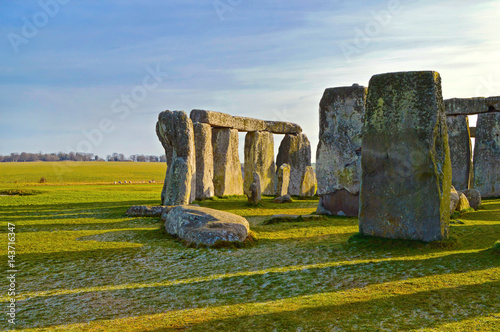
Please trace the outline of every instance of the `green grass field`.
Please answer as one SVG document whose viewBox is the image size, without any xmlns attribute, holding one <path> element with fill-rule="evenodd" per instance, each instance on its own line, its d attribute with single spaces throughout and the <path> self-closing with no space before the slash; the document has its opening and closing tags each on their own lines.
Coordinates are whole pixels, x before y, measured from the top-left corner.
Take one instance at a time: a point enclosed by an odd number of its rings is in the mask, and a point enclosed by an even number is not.
<svg viewBox="0 0 500 332">
<path fill-rule="evenodd" d="M 248 207 L 244 197 L 203 201 L 200 205 L 232 212 L 247 217 L 258 240 L 254 246 L 242 249 L 193 249 L 167 237 L 157 218 L 131 218 L 124 215 L 128 207 L 135 204 L 158 205 L 165 167 L 159 163 L 77 163 L 59 178 L 50 174 L 51 163 L 21 164 L 0 164 L 1 181 L 0 190 L 12 189 L 34 191 L 32 196 L 0 196 L 1 252 L 2 285 L 0 325 L 4 330 L 14 327 L 7 320 L 7 225 L 14 224 L 16 232 L 16 270 L 17 312 L 15 329 L 29 331 L 404 331 L 500 331 L 500 248 L 495 244 L 500 238 L 500 199 L 484 200 L 482 209 L 464 214 L 451 224 L 451 236 L 456 240 L 438 244 L 361 238 L 354 242 L 347 240 L 358 231 L 356 218 L 326 217 L 319 220 L 261 225 L 273 214 L 309 214 L 316 210 L 317 200 L 296 200 L 290 204 L 273 204 L 270 197 L 265 197 L 262 206 Z M 123 185 L 110 184 L 121 179 L 139 183 Z M 42 175 L 48 179 L 47 185 L 35 184 Z M 158 183 L 147 183 L 154 178 Z"/>
</svg>

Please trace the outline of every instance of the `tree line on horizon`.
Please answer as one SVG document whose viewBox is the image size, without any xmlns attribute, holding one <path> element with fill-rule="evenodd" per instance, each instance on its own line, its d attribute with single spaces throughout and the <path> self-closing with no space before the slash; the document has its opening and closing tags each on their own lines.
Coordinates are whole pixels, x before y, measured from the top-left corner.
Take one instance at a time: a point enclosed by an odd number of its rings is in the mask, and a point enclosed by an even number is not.
<svg viewBox="0 0 500 332">
<path fill-rule="evenodd" d="M 61 152 L 55 153 L 29 153 L 23 152 L 21 153 L 12 153 L 9 155 L 0 155 L 0 162 L 28 162 L 45 161 L 49 162 L 60 161 L 115 161 L 124 162 L 128 161 L 137 162 L 166 162 L 166 158 L 165 155 L 158 156 L 152 155 L 133 154 L 128 157 L 121 153 L 114 153 L 110 155 L 107 155 L 105 159 L 91 153 L 70 152 L 68 153 Z"/>
</svg>

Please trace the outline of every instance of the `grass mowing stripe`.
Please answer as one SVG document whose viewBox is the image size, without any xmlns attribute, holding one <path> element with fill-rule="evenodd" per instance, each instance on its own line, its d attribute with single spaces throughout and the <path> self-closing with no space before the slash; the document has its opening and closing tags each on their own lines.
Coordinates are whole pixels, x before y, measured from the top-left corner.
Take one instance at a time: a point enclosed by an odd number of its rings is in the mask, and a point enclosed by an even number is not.
<svg viewBox="0 0 500 332">
<path fill-rule="evenodd" d="M 249 271 L 225 274 L 217 274 L 206 277 L 191 278 L 180 280 L 170 280 L 162 282 L 150 283 L 140 283 L 116 285 L 70 289 L 61 289 L 37 292 L 27 292 L 20 295 L 17 300 L 23 300 L 38 297 L 45 297 L 83 293 L 111 291 L 131 289 L 144 288 L 163 287 L 212 281 L 244 276 L 263 275 L 269 273 L 282 273 L 319 268 L 336 267 L 362 264 L 402 261 L 414 261 L 431 259 L 451 255 L 477 252 L 477 250 L 467 250 L 465 251 L 445 252 L 437 253 L 432 255 L 403 257 L 397 258 L 360 260 L 341 261 L 326 263 L 284 267 L 267 269 L 255 271 Z M 9 299 L 1 296 L 0 301 L 3 302 Z"/>
<path fill-rule="evenodd" d="M 160 314 L 130 317 L 120 319 L 96 321 L 85 324 L 80 324 L 53 326 L 48 329 L 28 329 L 24 331 L 56 331 L 60 330 L 81 331 L 145 331 L 169 328 L 185 328 L 195 324 L 201 324 L 216 320 L 232 319 L 245 316 L 271 315 L 275 313 L 292 313 L 297 311 L 323 307 L 331 307 L 342 310 L 343 306 L 402 296 L 423 294 L 424 297 L 427 292 L 471 286 L 500 281 L 500 267 L 491 269 L 461 273 L 422 277 L 379 284 L 337 292 L 322 293 L 260 303 L 247 303 L 224 306 L 172 311 Z"/>
</svg>

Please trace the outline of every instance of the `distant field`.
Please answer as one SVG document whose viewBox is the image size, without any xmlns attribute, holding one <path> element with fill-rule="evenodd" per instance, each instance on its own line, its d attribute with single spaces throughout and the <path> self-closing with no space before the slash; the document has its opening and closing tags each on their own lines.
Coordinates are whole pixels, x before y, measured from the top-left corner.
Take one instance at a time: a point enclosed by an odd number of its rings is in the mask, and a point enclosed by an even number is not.
<svg viewBox="0 0 500 332">
<path fill-rule="evenodd" d="M 17 184 L 38 183 L 43 176 L 48 184 L 96 183 L 112 183 L 115 181 L 149 182 L 151 180 L 158 182 L 162 182 L 165 176 L 166 168 L 166 164 L 161 162 L 156 162 L 150 163 L 140 162 L 32 162 L 16 163 L 0 163 L 0 183 L 10 184 L 19 183 Z"/>
</svg>

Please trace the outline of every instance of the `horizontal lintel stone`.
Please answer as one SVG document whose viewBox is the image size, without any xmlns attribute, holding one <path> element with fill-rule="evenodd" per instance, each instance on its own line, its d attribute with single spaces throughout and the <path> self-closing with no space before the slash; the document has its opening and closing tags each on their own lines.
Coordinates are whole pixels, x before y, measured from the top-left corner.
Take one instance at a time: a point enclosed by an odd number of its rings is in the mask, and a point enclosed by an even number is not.
<svg viewBox="0 0 500 332">
<path fill-rule="evenodd" d="M 495 111 L 500 111 L 500 96 L 491 97 L 459 98 L 454 98 L 445 100 L 445 107 L 446 115 L 471 115 L 490 112 Z"/>
<path fill-rule="evenodd" d="M 193 122 L 197 122 L 210 124 L 213 127 L 217 127 L 232 128 L 242 132 L 261 131 L 266 131 L 277 134 L 296 134 L 302 132 L 302 128 L 297 124 L 289 122 L 272 121 L 268 121 L 245 117 L 235 116 L 219 112 L 194 109 L 191 112 L 190 117 Z"/>
</svg>

